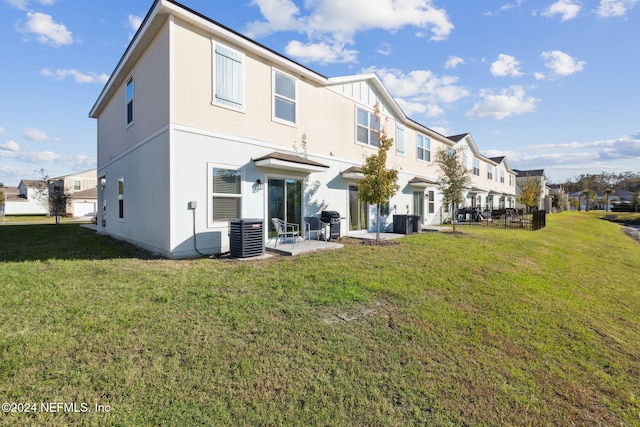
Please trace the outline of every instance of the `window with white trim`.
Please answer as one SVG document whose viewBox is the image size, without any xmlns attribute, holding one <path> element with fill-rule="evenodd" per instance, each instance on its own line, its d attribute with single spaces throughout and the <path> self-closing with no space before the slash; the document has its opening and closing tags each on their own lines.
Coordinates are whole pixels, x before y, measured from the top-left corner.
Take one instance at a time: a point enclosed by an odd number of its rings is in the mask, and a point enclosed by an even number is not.
<svg viewBox="0 0 640 427">
<path fill-rule="evenodd" d="M 356 138 L 357 142 L 377 147 L 379 146 L 379 141 L 378 137 L 380 130 L 380 123 L 372 112 L 370 112 L 361 108 L 357 108 L 357 121 Z"/>
<path fill-rule="evenodd" d="M 430 214 L 434 214 L 435 212 L 435 192 L 431 190 L 429 190 L 427 195 L 428 197 L 428 213 Z"/>
<path fill-rule="evenodd" d="M 504 184 L 505 182 L 505 172 L 504 170 L 500 170 L 500 183 Z"/>
<path fill-rule="evenodd" d="M 476 176 L 480 176 L 480 163 L 479 159 L 475 158 L 473 160 L 473 175 Z"/>
<path fill-rule="evenodd" d="M 133 75 L 127 80 L 126 87 L 126 113 L 127 117 L 126 122 L 127 126 L 133 123 L 134 119 L 134 84 Z"/>
<path fill-rule="evenodd" d="M 492 180 L 493 178 L 493 167 L 491 165 L 487 165 L 487 179 Z"/>
<path fill-rule="evenodd" d="M 73 190 L 76 191 L 80 191 L 81 189 L 81 180 L 74 180 L 73 183 Z"/>
<path fill-rule="evenodd" d="M 405 129 L 403 125 L 397 124 L 396 127 L 396 153 L 400 155 L 404 155 L 405 151 Z"/>
<path fill-rule="evenodd" d="M 297 119 L 297 110 L 296 79 L 293 78 L 279 71 L 273 70 L 273 110 L 273 118 L 277 121 L 283 121 L 287 123 L 295 124 Z"/>
<path fill-rule="evenodd" d="M 238 110 L 242 110 L 244 106 L 244 69 L 243 65 L 244 59 L 244 55 L 237 51 L 217 43 L 214 43 L 214 76 L 213 87 L 214 91 L 213 102 L 219 105 Z"/>
<path fill-rule="evenodd" d="M 417 153 L 417 159 L 429 162 L 431 161 L 430 154 L 431 154 L 430 139 L 424 135 L 418 133 L 416 137 Z"/>
<path fill-rule="evenodd" d="M 118 218 L 120 221 L 124 221 L 125 216 L 124 215 L 124 206 L 125 200 L 124 202 L 125 192 L 124 181 L 124 177 L 119 177 L 118 180 Z"/>
<path fill-rule="evenodd" d="M 210 165 L 210 179 L 211 203 L 210 220 L 213 222 L 226 221 L 230 219 L 241 217 L 241 170 L 221 168 Z"/>
</svg>

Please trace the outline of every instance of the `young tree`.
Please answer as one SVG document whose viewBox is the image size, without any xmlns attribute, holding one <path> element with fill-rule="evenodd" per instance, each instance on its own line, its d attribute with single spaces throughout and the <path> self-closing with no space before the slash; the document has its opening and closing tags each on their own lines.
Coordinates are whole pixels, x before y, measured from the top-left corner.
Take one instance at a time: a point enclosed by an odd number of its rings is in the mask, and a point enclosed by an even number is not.
<svg viewBox="0 0 640 427">
<path fill-rule="evenodd" d="M 525 180 L 517 183 L 520 193 L 517 197 L 517 201 L 528 208 L 526 209 L 530 211 L 534 208 L 538 206 L 542 193 L 542 189 L 540 181 L 536 178 L 532 177 L 527 174 Z"/>
<path fill-rule="evenodd" d="M 61 214 L 65 212 L 71 196 L 63 186 L 63 181 L 52 181 L 46 172 L 43 168 L 35 172 L 40 175 L 40 184 L 36 192 L 36 196 L 44 206 L 48 209 L 50 213 L 54 215 L 56 224 L 60 223 Z"/>
<path fill-rule="evenodd" d="M 386 165 L 387 159 L 387 153 L 393 145 L 393 139 L 387 136 L 383 126 L 378 133 L 378 152 L 366 157 L 362 170 L 364 177 L 359 184 L 359 199 L 368 204 L 372 204 L 376 206 L 376 244 L 379 244 L 380 232 L 380 205 L 387 202 L 398 191 L 399 187 L 397 183 L 398 177 L 398 172 L 394 169 L 387 169 Z M 375 120 L 379 122 L 379 106 L 376 104 L 374 112 Z"/>
<path fill-rule="evenodd" d="M 0 181 L 0 217 L 4 217 L 5 211 L 5 204 L 6 196 L 4 188 L 4 183 Z"/>
<path fill-rule="evenodd" d="M 443 196 L 443 204 L 451 206 L 453 232 L 456 233 L 455 218 L 455 206 L 464 202 L 463 190 L 467 187 L 471 180 L 469 173 L 460 160 L 457 152 L 453 149 L 442 149 L 436 153 L 435 163 L 439 166 L 440 171 L 439 188 Z"/>
<path fill-rule="evenodd" d="M 70 199 L 70 194 L 67 193 L 67 189 L 63 188 L 63 182 L 58 181 L 49 183 L 48 199 L 50 211 L 54 214 L 55 218 L 56 224 L 59 224 L 62 213 L 66 212 L 66 209 Z"/>
</svg>

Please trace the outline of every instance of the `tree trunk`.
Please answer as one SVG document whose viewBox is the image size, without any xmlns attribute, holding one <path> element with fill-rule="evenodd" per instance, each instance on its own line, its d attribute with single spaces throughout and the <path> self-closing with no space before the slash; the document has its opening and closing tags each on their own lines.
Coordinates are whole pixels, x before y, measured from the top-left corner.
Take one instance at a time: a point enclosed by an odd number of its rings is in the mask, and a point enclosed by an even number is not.
<svg viewBox="0 0 640 427">
<path fill-rule="evenodd" d="M 379 244 L 380 236 L 380 203 L 376 204 L 376 244 Z"/>
<path fill-rule="evenodd" d="M 456 231 L 456 221 L 457 221 L 455 209 L 455 205 L 452 201 L 451 205 L 452 219 L 453 232 L 455 235 Z"/>
</svg>

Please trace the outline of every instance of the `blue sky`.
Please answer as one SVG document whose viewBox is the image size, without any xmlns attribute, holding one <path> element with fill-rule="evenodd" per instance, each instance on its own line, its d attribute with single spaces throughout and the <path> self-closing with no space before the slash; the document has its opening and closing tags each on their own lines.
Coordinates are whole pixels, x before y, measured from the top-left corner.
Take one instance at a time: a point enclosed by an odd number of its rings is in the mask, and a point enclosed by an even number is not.
<svg viewBox="0 0 640 427">
<path fill-rule="evenodd" d="M 470 132 L 483 155 L 506 156 L 511 167 L 517 169 L 544 169 L 551 182 L 560 182 L 584 173 L 640 171 L 640 0 L 498 0 L 476 1 L 442 0 L 185 0 L 181 3 L 329 77 L 375 71 L 410 118 L 446 135 Z M 153 1 L 112 0 L 107 2 L 60 0 L 0 0 L 0 182 L 16 187 L 21 179 L 36 179 L 35 171 L 43 168 L 53 177 L 96 167 L 96 122 L 87 114 Z"/>
</svg>

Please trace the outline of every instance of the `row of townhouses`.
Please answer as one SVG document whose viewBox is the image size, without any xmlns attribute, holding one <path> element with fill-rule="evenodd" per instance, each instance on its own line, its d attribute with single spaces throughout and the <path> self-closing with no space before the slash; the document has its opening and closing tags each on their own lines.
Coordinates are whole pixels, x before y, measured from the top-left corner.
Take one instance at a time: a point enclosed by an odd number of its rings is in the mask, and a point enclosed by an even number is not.
<svg viewBox="0 0 640 427">
<path fill-rule="evenodd" d="M 390 229 L 393 214 L 420 214 L 423 225 L 440 224 L 449 215 L 437 187 L 439 171 L 433 159 L 440 149 L 458 148 L 472 177 L 464 206 L 488 208 L 515 207 L 516 175 L 504 158 L 483 157 L 470 134 L 446 137 L 407 117 L 375 74 L 365 74 L 328 78 L 172 0 L 156 0 L 88 115 L 97 120 L 98 188 L 98 232 L 126 240 L 170 258 L 195 257 L 196 249 L 203 253 L 219 253 L 229 250 L 229 218 L 255 218 L 264 220 L 264 241 L 273 237 L 272 217 L 301 225 L 304 217 L 319 216 L 322 210 L 337 211 L 341 217 L 341 235 L 374 228 L 374 207 L 364 205 L 357 196 L 363 158 L 377 151 L 377 133 L 382 126 L 395 143 L 388 157 L 388 166 L 399 170 L 399 190 L 386 207 L 383 228 Z M 379 125 L 373 116 L 376 105 L 381 113 Z"/>
<path fill-rule="evenodd" d="M 91 217 L 96 215 L 97 209 L 97 186 L 96 169 L 94 169 L 48 179 L 46 184 L 41 180 L 22 179 L 17 187 L 1 187 L 0 191 L 4 196 L 3 202 L 0 206 L 0 215 L 45 215 L 50 214 L 47 193 L 47 184 L 62 188 L 69 197 L 66 213 L 75 217 Z"/>
</svg>

